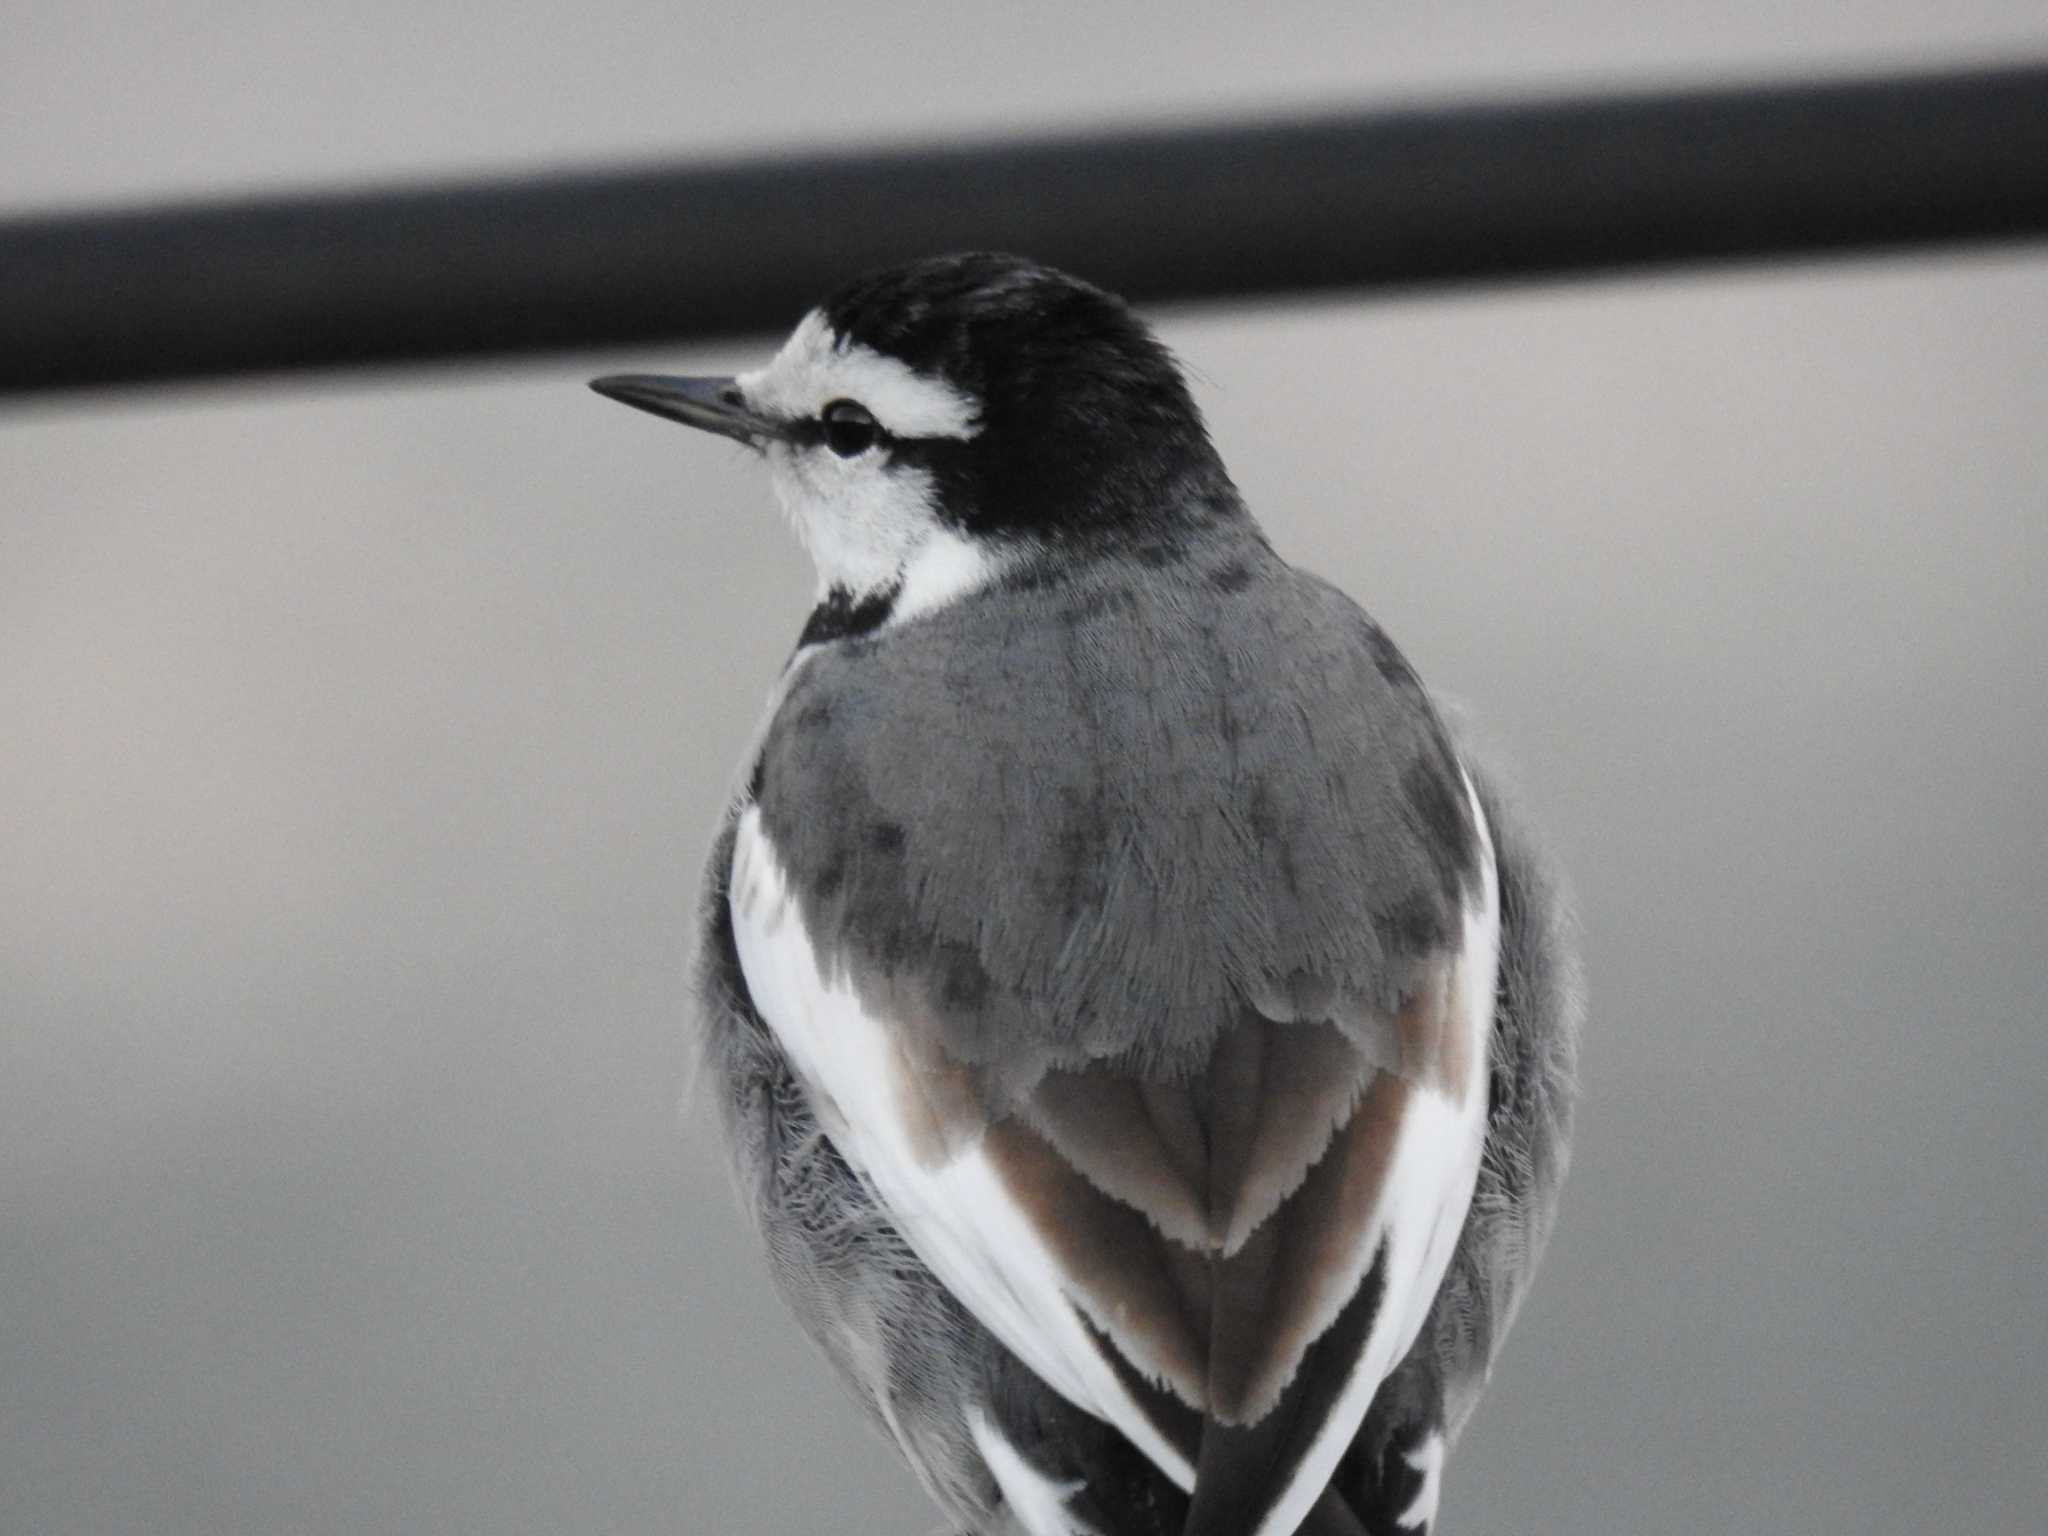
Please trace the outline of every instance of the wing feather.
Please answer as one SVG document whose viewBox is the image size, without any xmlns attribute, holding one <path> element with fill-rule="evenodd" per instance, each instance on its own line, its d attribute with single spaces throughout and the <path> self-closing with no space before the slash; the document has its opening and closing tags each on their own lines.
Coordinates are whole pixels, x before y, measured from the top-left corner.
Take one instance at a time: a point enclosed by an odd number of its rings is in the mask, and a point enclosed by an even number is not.
<svg viewBox="0 0 2048 1536">
<path fill-rule="evenodd" d="M 1061 1396 L 1115 1426 L 1170 1479 L 1191 1491 L 1188 1536 L 1284 1536 L 1308 1520 L 1380 1383 L 1413 1343 L 1442 1277 L 1471 1197 L 1485 1127 L 1483 1078 L 1498 951 L 1498 894 L 1486 819 L 1466 784 L 1483 855 L 1458 944 L 1426 962 L 1400 1009 L 1384 1015 L 1296 979 L 1220 1030 L 1209 1062 L 1180 1076 L 1138 1075 L 1115 1058 L 1052 1067 L 1021 1090 L 947 1056 L 933 988 L 901 975 L 870 975 L 858 958 L 810 934 L 757 810 L 741 815 L 730 887 L 737 950 L 760 1011 L 816 1099 L 823 1128 L 897 1222 L 913 1250 L 1002 1342 Z"/>
</svg>

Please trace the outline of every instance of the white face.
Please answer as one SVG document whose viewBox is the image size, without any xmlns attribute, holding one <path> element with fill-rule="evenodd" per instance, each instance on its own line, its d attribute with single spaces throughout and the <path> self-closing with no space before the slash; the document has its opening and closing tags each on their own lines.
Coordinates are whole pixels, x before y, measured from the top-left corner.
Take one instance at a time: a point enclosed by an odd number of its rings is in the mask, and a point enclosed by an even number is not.
<svg viewBox="0 0 2048 1536">
<path fill-rule="evenodd" d="M 886 441 L 847 457 L 822 441 L 766 444 L 774 492 L 818 568 L 820 593 L 841 586 L 857 596 L 902 587 L 891 614 L 898 619 L 930 609 L 980 584 L 993 566 L 990 551 L 947 526 L 938 515 L 932 477 L 918 467 L 893 461 Z M 865 408 L 888 434 L 901 439 L 972 438 L 979 429 L 977 402 L 945 382 L 916 372 L 900 361 L 836 336 L 820 312 L 811 312 L 769 364 L 736 380 L 753 410 L 779 417 L 817 419 L 828 404 L 849 400 Z"/>
</svg>

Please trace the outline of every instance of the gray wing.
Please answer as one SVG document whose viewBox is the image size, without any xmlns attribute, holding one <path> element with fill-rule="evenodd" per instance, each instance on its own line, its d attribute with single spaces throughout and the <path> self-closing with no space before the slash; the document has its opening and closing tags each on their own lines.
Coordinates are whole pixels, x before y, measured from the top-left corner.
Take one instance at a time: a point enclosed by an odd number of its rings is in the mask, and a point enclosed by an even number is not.
<svg viewBox="0 0 2048 1536">
<path fill-rule="evenodd" d="M 735 950 L 727 887 L 736 817 L 729 813 L 714 844 L 699 917 L 693 989 L 702 1079 L 717 1101 L 743 1206 L 768 1254 L 772 1277 L 807 1335 L 819 1345 L 874 1426 L 894 1441 L 932 1499 L 963 1531 L 1013 1536 L 1017 1526 L 971 1428 L 982 1417 L 1046 1484 L 1076 1490 L 1069 1503 L 1079 1528 L 1125 1536 L 1177 1536 L 1186 1520 L 1187 1498 L 1110 1426 L 1074 1408 L 1010 1355 L 915 1256 L 880 1203 L 820 1130 L 809 1096 L 756 1008 Z"/>
<path fill-rule="evenodd" d="M 1554 1223 L 1562 1184 L 1569 1168 L 1580 1036 L 1587 1005 L 1577 931 L 1562 870 L 1494 775 L 1474 769 L 1474 779 L 1495 834 L 1502 913 L 1501 981 L 1490 1053 L 1487 1140 L 1473 1204 L 1426 1336 L 1444 1374 L 1448 1433 L 1454 1439 L 1465 1425 L 1526 1291 Z M 1468 764 L 1475 759 L 1471 748 L 1461 742 Z"/>
<path fill-rule="evenodd" d="M 1064 1493 L 1073 1530 L 1132 1536 L 1179 1536 L 1187 1524 L 1189 1497 L 1111 1425 L 1074 1407 L 1007 1351 L 916 1258 L 883 1205 L 822 1132 L 808 1093 L 756 1008 L 735 948 L 727 881 L 737 816 L 729 813 L 714 844 L 700 916 L 693 985 L 701 1072 L 715 1093 L 743 1206 L 766 1250 L 778 1288 L 808 1335 L 820 1346 L 873 1424 L 894 1441 L 930 1496 L 966 1532 L 1014 1536 L 1021 1525 L 973 1430 L 977 1420 L 989 1426 L 1029 1476 Z M 1308 1536 L 1357 1536 L 1358 1522 L 1334 1490 L 1325 1494 L 1301 1527 Z M 1158 1404 L 1191 1461 L 1200 1449 L 1201 1421 L 1162 1396 Z"/>
<path fill-rule="evenodd" d="M 1471 1417 L 1549 1236 L 1570 1157 L 1577 1060 L 1586 1001 L 1577 934 L 1561 870 L 1493 774 L 1482 769 L 1470 732 L 1459 731 L 1459 745 L 1493 832 L 1499 872 L 1502 926 L 1499 988 L 1490 1044 L 1486 1144 L 1475 1192 L 1457 1249 L 1426 1324 L 1399 1370 L 1384 1383 L 1332 1485 L 1372 1532 L 1406 1532 L 1426 1528 L 1435 1513 L 1445 1454 Z"/>
<path fill-rule="evenodd" d="M 897 1442 L 936 1503 L 971 1528 L 997 1503 L 996 1490 L 971 1443 L 961 1406 L 976 1394 L 990 1342 L 910 1250 L 897 1229 L 820 1130 L 808 1096 L 755 1007 L 735 950 L 726 879 L 736 820 L 729 812 L 714 844 L 701 904 L 693 987 L 701 1079 L 720 1113 L 742 1204 L 764 1247 L 777 1288 L 876 1425 Z"/>
<path fill-rule="evenodd" d="M 1187 1498 L 1101 1422 L 1077 1412 L 1014 1361 L 912 1254 L 883 1209 L 819 1131 L 807 1096 L 753 1005 L 733 947 L 726 883 L 735 818 L 729 815 L 714 846 L 701 916 L 695 988 L 704 1071 L 715 1087 L 747 1212 L 761 1234 L 780 1290 L 879 1428 L 893 1436 L 935 1500 L 968 1530 L 998 1529 L 1002 1497 L 971 1439 L 969 1416 L 981 1406 L 1051 1483 L 1082 1486 L 1073 1512 L 1094 1528 L 1138 1536 L 1169 1536 L 1183 1527 Z M 1382 1385 L 1332 1487 L 1368 1531 L 1414 1532 L 1433 1512 L 1442 1463 L 1428 1455 L 1432 1437 L 1454 1441 L 1476 1402 L 1548 1235 L 1568 1162 L 1577 1046 L 1585 1003 L 1575 934 L 1555 862 L 1460 741 L 1494 833 L 1502 894 L 1501 979 L 1490 1050 L 1487 1148 L 1458 1250 L 1424 1329 L 1399 1370 Z M 1183 1420 L 1190 1456 L 1198 1448 L 1199 1424 Z M 1341 1532 L 1344 1511 L 1326 1511 L 1322 1528 Z"/>
</svg>

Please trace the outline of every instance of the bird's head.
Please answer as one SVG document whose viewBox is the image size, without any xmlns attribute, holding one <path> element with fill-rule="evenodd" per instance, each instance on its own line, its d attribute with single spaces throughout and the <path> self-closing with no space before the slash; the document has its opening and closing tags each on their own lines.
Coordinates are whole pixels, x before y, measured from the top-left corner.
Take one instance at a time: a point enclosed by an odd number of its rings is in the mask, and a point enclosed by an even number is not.
<svg viewBox="0 0 2048 1536">
<path fill-rule="evenodd" d="M 1174 358 L 1120 299 L 1070 276 L 1013 256 L 973 253 L 925 260 L 858 278 L 806 315 L 767 366 L 736 377 L 693 378 L 629 375 L 598 379 L 592 387 L 627 404 L 748 443 L 767 457 L 775 492 L 817 564 L 822 595 L 857 602 L 887 601 L 899 616 L 937 606 L 1020 561 L 1082 559 L 1101 551 L 1169 548 L 1200 530 L 1245 518 Z"/>
</svg>

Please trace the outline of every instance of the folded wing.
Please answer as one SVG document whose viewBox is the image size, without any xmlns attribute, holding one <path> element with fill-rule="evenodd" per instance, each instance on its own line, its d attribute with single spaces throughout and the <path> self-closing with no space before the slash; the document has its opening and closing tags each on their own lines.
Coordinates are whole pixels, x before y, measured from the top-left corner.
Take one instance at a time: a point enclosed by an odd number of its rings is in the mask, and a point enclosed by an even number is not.
<svg viewBox="0 0 2048 1536">
<path fill-rule="evenodd" d="M 1411 1345 L 1445 1271 L 1470 1201 L 1484 1133 L 1486 1050 L 1495 992 L 1499 912 L 1492 851 L 1475 798 L 1482 873 L 1456 942 L 1418 967 L 1419 981 L 1394 1012 L 1349 1004 L 1304 985 L 1243 1001 L 1205 1060 L 1166 1068 L 1103 1057 L 1050 1067 L 1028 1085 L 1001 1087 L 946 1053 L 940 987 L 866 961 L 811 932 L 756 810 L 742 814 L 728 887 L 739 957 L 757 1006 L 811 1091 L 825 1131 L 880 1198 L 919 1257 L 1013 1353 L 1068 1400 L 1110 1422 L 1191 1496 L 1189 1536 L 1286 1536 L 1309 1514 L 1385 1376 Z"/>
</svg>

